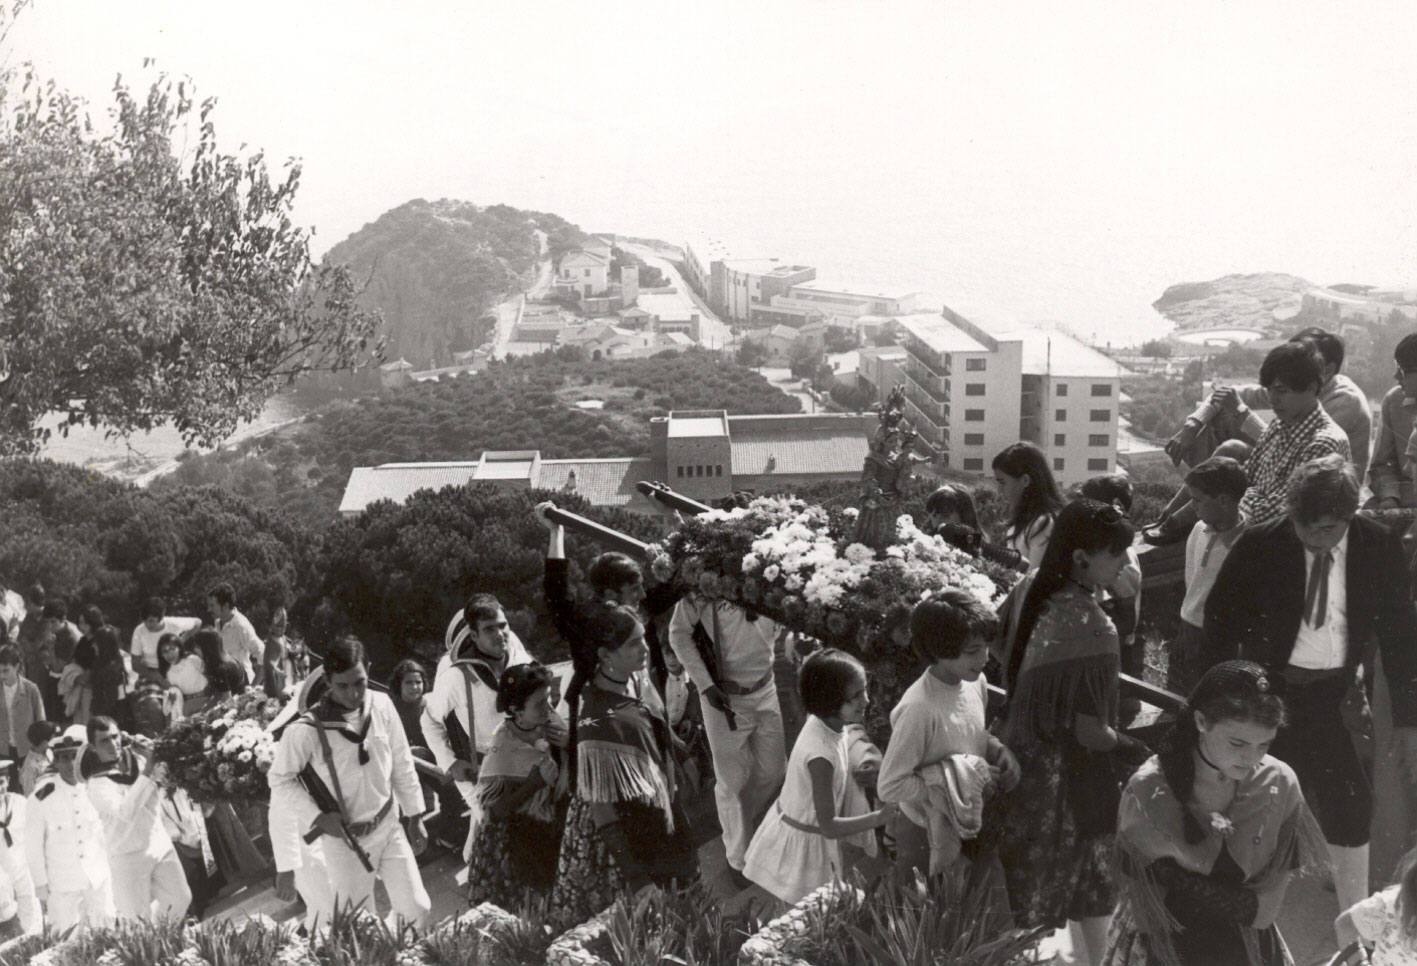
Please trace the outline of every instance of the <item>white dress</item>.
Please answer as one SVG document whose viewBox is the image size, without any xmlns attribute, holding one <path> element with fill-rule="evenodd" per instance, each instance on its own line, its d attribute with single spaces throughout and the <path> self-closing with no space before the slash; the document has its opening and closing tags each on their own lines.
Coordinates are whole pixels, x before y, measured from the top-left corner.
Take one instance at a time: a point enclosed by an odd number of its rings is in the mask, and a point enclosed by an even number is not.
<svg viewBox="0 0 1417 966">
<path fill-rule="evenodd" d="M 1375 966 L 1417 966 L 1417 944 L 1405 936 L 1398 907 L 1399 886 L 1394 885 L 1358 903 L 1349 910 L 1355 927 L 1365 942 L 1376 944 L 1370 962 Z"/>
<path fill-rule="evenodd" d="M 838 816 L 842 818 L 849 774 L 847 735 L 831 730 L 819 717 L 809 715 L 794 745 L 788 762 L 783 789 L 757 830 L 746 852 L 743 875 L 786 903 L 795 904 L 808 894 L 841 874 L 842 868 L 839 843 L 820 834 L 794 827 L 784 820 L 784 816 L 802 825 L 817 827 L 817 821 L 808 762 L 822 757 L 833 765 L 833 798 Z"/>
</svg>

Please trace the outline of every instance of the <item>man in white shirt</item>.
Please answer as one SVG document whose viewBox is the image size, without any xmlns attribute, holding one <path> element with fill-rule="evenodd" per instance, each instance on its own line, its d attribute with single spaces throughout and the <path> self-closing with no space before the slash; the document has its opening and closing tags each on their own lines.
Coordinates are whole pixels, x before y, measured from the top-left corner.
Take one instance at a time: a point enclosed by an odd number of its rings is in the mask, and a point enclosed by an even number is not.
<svg viewBox="0 0 1417 966">
<path fill-rule="evenodd" d="M 713 758 L 716 803 L 729 866 L 736 884 L 746 887 L 741 875 L 746 849 L 759 821 L 777 794 L 786 772 L 785 730 L 773 674 L 774 649 L 778 628 L 770 619 L 750 616 L 739 607 L 688 596 L 676 604 L 669 630 L 670 647 L 701 694 L 704 729 Z"/>
<path fill-rule="evenodd" d="M 202 626 L 201 618 L 169 616 L 165 615 L 165 603 L 162 598 L 154 597 L 143 602 L 142 619 L 132 633 L 130 650 L 136 667 L 140 673 L 144 671 L 156 672 L 159 668 L 158 643 L 165 634 L 172 633 L 184 640 Z"/>
<path fill-rule="evenodd" d="M 1194 467 L 1187 475 L 1184 488 L 1200 519 L 1188 536 L 1184 570 L 1185 594 L 1181 608 L 1178 634 L 1169 654 L 1167 685 L 1174 693 L 1188 695 L 1203 674 L 1214 661 L 1204 633 L 1205 605 L 1221 567 L 1242 530 L 1244 519 L 1239 510 L 1239 504 L 1249 484 L 1243 467 L 1233 458 L 1213 456 Z"/>
<path fill-rule="evenodd" d="M 1352 710 L 1368 701 L 1362 671 L 1380 652 L 1391 695 L 1394 723 L 1392 753 L 1373 767 L 1404 771 L 1409 781 L 1417 777 L 1417 627 L 1400 540 L 1382 524 L 1356 515 L 1361 490 L 1353 467 L 1335 454 L 1301 464 L 1291 475 L 1286 496 L 1287 517 L 1246 528 L 1227 557 L 1205 607 L 1205 632 L 1219 659 L 1238 656 L 1267 666 L 1286 701 L 1289 723 L 1272 745 L 1272 753 L 1292 766 L 1310 795 L 1330 849 L 1340 907 L 1347 908 L 1367 896 L 1373 789 L 1356 751 L 1352 733 L 1361 724 Z"/>
<path fill-rule="evenodd" d="M 128 747 L 123 747 L 124 736 L 112 718 L 97 715 L 87 723 L 88 741 L 94 752 L 94 768 L 87 777 L 88 793 L 104 829 L 117 914 L 147 921 L 154 917 L 183 919 L 191 901 L 191 894 L 181 862 L 162 821 L 161 790 L 152 776 L 156 765 L 150 741 L 140 736 L 128 736 Z"/>
<path fill-rule="evenodd" d="M 427 840 L 422 821 L 424 800 L 408 742 L 396 710 L 387 694 L 369 691 L 363 644 L 350 636 L 336 641 L 327 651 L 324 666 L 329 688 L 317 706 L 284 728 L 269 775 L 272 812 L 288 808 L 292 814 L 308 813 L 312 803 L 319 811 L 313 826 L 320 833 L 335 907 L 351 904 L 373 910 L 375 878 L 383 882 L 396 918 L 421 928 L 432 906 L 415 859 Z M 276 895 L 286 902 L 295 899 L 295 870 L 302 864 L 301 832 L 294 822 L 271 823 L 272 843 L 277 869 Z M 399 821 L 400 812 L 410 821 L 407 834 Z"/>
<path fill-rule="evenodd" d="M 238 664 L 244 671 L 247 683 L 254 687 L 260 687 L 263 680 L 263 662 L 265 646 L 248 618 L 236 608 L 234 591 L 230 584 L 220 583 L 210 590 L 207 600 L 207 605 L 222 639 L 224 656 Z"/>
<path fill-rule="evenodd" d="M 462 796 L 477 814 L 476 778 L 480 763 L 503 716 L 496 711 L 496 694 L 501 675 L 509 666 L 530 663 L 532 659 L 509 626 L 499 601 L 490 594 L 473 594 L 461 612 L 465 629 L 456 632 L 450 624 L 449 636 L 455 644 L 437 668 L 432 689 L 427 695 L 421 720 L 423 733 L 439 767 L 453 777 Z"/>
<path fill-rule="evenodd" d="M 27 933 L 38 933 L 43 928 L 43 917 L 29 868 L 24 843 L 27 809 L 26 798 L 21 794 L 9 790 L 17 785 L 16 765 L 9 761 L 0 761 L 0 871 L 7 875 L 13 887 L 17 904 L 21 928 Z"/>
<path fill-rule="evenodd" d="M 51 746 L 56 772 L 45 776 L 28 802 L 25 841 L 26 854 L 38 898 L 47 904 L 49 926 L 60 934 L 82 923 L 97 927 L 109 924 L 115 915 L 114 902 L 103 824 L 79 776 L 79 754 L 87 741 L 84 725 L 73 725 Z"/>
</svg>

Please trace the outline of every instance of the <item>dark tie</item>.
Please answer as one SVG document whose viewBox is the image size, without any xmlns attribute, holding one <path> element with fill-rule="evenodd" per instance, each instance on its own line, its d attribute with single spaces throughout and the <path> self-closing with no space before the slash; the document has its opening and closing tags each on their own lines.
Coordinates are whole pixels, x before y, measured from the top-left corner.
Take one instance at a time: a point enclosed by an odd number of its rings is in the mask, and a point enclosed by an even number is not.
<svg viewBox="0 0 1417 966">
<path fill-rule="evenodd" d="M 1305 613 L 1307 622 L 1314 628 L 1323 627 L 1326 617 L 1328 586 L 1328 581 L 1332 560 L 1332 551 L 1327 551 L 1319 555 L 1316 555 L 1309 579 L 1305 603 Z"/>
</svg>

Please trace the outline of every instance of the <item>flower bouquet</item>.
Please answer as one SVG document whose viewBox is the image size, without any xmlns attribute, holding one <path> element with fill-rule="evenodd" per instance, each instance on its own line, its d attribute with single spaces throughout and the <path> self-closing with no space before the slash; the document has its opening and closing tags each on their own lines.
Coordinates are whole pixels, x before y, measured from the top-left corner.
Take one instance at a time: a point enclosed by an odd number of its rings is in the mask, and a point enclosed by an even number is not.
<svg viewBox="0 0 1417 966">
<path fill-rule="evenodd" d="M 275 755 L 275 743 L 267 728 L 282 707 L 282 703 L 257 692 L 245 692 L 190 718 L 178 722 L 158 739 L 155 745 L 156 760 L 165 767 L 164 783 L 184 789 L 195 802 L 206 804 L 228 803 L 238 807 L 266 801 L 270 796 L 266 776 Z"/>
<path fill-rule="evenodd" d="M 946 587 L 962 588 L 991 606 L 998 606 L 1019 575 L 975 557 L 918 528 L 908 514 L 896 519 L 894 541 L 879 551 L 852 539 L 856 510 L 832 511 L 791 498 L 763 497 L 739 508 L 711 511 L 685 520 L 679 530 L 651 548 L 651 570 L 660 580 L 677 579 L 689 592 L 755 609 L 797 631 L 838 644 L 854 643 L 863 647 L 876 641 L 893 609 L 912 604 Z"/>
</svg>

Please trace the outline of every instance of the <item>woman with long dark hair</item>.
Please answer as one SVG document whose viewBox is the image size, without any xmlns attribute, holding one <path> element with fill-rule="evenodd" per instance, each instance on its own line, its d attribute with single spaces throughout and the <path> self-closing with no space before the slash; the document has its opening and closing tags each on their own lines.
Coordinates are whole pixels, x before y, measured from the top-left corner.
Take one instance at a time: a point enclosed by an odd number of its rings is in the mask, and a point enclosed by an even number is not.
<svg viewBox="0 0 1417 966">
<path fill-rule="evenodd" d="M 116 719 L 125 730 L 131 728 L 131 721 L 127 720 L 126 694 L 128 679 L 121 638 L 115 627 L 105 624 L 90 630 L 89 638 L 93 647 L 93 663 L 89 672 L 92 691 L 91 716 L 106 716 Z"/>
<path fill-rule="evenodd" d="M 644 673 L 648 650 L 641 621 L 624 605 L 592 602 L 582 610 L 582 632 L 570 642 L 575 671 L 567 696 L 571 712 L 570 757 L 573 791 L 566 819 L 550 906 L 556 920 L 565 927 L 584 921 L 625 891 L 636 891 L 646 885 L 692 880 L 697 864 L 687 820 L 673 799 L 673 745 L 660 698 Z"/>
<path fill-rule="evenodd" d="M 1264 667 L 1248 661 L 1230 661 L 1212 667 L 1199 682 L 1161 748 L 1131 779 L 1122 798 L 1117 839 L 1122 900 L 1108 937 L 1106 966 L 1279 966 L 1293 962 L 1274 923 L 1293 872 L 1320 868 L 1327 860 L 1323 836 L 1309 812 L 1292 768 L 1266 753 L 1285 720 L 1285 707 Z"/>
<path fill-rule="evenodd" d="M 1144 745 L 1116 731 L 1119 696 L 1119 646 L 1115 629 L 1095 600 L 1096 588 L 1109 584 L 1126 560 L 1133 528 L 1113 506 L 1083 499 L 1064 507 L 1021 608 L 1015 645 L 1006 656 L 1011 684 L 1003 740 L 1020 761 L 1023 779 L 1002 803 L 1004 813 L 996 831 L 1014 913 L 1021 927 L 1070 927 L 1080 963 L 1096 963 L 1102 954 L 1107 920 L 1116 899 L 1109 865 L 1121 792 L 1114 757 L 1137 764 L 1148 755 Z"/>
<path fill-rule="evenodd" d="M 1063 505 L 1064 501 L 1044 453 L 1034 444 L 1019 441 L 998 452 L 991 463 L 994 475 L 1004 505 L 1007 522 L 1006 541 L 1032 568 L 1041 563 L 1055 520 Z"/>
</svg>

